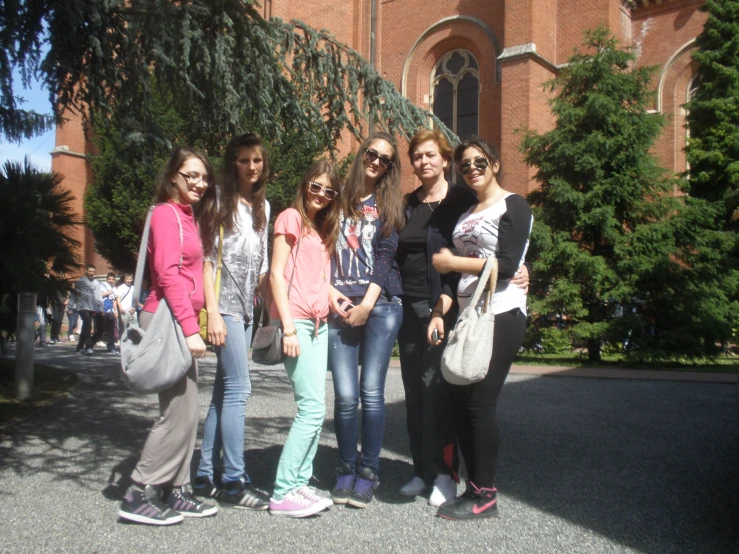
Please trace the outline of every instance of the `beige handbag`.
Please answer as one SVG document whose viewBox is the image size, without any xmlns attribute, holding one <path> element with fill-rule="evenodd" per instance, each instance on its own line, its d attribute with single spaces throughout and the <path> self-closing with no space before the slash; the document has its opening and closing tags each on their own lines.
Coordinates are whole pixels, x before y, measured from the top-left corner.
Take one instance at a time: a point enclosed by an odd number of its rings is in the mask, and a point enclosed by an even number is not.
<svg viewBox="0 0 739 554">
<path fill-rule="evenodd" d="M 487 374 L 493 351 L 494 314 L 488 312 L 491 296 L 497 284 L 498 266 L 498 258 L 490 257 L 486 262 L 470 303 L 460 315 L 454 328 L 450 333 L 441 361 L 441 372 L 446 381 L 454 385 L 469 385 L 483 380 Z M 476 308 L 489 280 L 490 285 L 481 313 Z"/>
</svg>

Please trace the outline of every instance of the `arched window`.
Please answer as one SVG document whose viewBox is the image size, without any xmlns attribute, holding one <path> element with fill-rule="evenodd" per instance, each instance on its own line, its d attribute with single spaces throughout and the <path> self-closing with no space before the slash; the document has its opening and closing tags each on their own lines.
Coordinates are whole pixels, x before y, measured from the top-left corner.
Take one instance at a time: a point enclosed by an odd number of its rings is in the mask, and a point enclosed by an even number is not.
<svg viewBox="0 0 739 554">
<path fill-rule="evenodd" d="M 459 49 L 447 52 L 436 64 L 432 73 L 431 84 L 432 94 L 432 112 L 456 134 L 461 137 L 478 134 L 479 104 L 479 66 L 475 58 L 469 51 Z"/>
</svg>

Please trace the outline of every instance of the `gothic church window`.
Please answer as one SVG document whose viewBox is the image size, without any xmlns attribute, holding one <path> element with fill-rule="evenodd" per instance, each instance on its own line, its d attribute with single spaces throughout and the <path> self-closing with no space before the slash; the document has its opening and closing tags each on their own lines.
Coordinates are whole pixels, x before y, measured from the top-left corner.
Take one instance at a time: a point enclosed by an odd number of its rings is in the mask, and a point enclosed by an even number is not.
<svg viewBox="0 0 739 554">
<path fill-rule="evenodd" d="M 479 66 L 476 59 L 469 51 L 458 49 L 446 53 L 436 64 L 432 73 L 431 88 L 433 93 L 432 106 L 433 113 L 449 128 L 460 137 L 478 134 L 479 124 Z"/>
</svg>

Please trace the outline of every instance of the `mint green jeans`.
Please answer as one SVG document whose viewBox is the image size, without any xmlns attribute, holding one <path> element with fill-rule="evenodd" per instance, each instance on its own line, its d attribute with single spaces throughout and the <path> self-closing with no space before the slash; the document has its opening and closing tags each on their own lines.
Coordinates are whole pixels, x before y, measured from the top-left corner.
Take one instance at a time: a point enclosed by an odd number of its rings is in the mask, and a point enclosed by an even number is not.
<svg viewBox="0 0 739 554">
<path fill-rule="evenodd" d="M 325 394 L 327 374 L 328 339 L 328 326 L 324 322 L 320 326 L 316 337 L 314 320 L 299 319 L 294 321 L 300 346 L 300 354 L 297 358 L 287 357 L 284 364 L 294 389 L 294 396 L 297 406 L 297 412 L 283 449 L 278 466 L 273 496 L 276 500 L 280 500 L 291 491 L 308 484 L 313 471 L 313 462 L 317 449 L 325 415 Z"/>
</svg>

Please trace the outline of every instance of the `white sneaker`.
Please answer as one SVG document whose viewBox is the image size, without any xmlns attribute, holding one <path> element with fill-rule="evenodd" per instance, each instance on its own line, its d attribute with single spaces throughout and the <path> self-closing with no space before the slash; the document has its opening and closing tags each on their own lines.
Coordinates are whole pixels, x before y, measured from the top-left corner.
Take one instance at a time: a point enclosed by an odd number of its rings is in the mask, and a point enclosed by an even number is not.
<svg viewBox="0 0 739 554">
<path fill-rule="evenodd" d="M 423 493 L 427 489 L 425 482 L 419 476 L 414 476 L 411 480 L 401 487 L 399 491 L 401 495 L 409 497 L 417 496 Z"/>
<path fill-rule="evenodd" d="M 324 509 L 328 508 L 334 505 L 333 501 L 329 498 L 322 495 L 314 488 L 306 485 L 298 489 L 296 492 L 300 495 L 314 503 L 318 503 L 324 506 Z"/>
<path fill-rule="evenodd" d="M 435 478 L 433 489 L 428 501 L 428 504 L 435 507 L 438 507 L 450 500 L 456 499 L 457 487 L 456 483 L 448 474 L 440 474 Z"/>
</svg>

